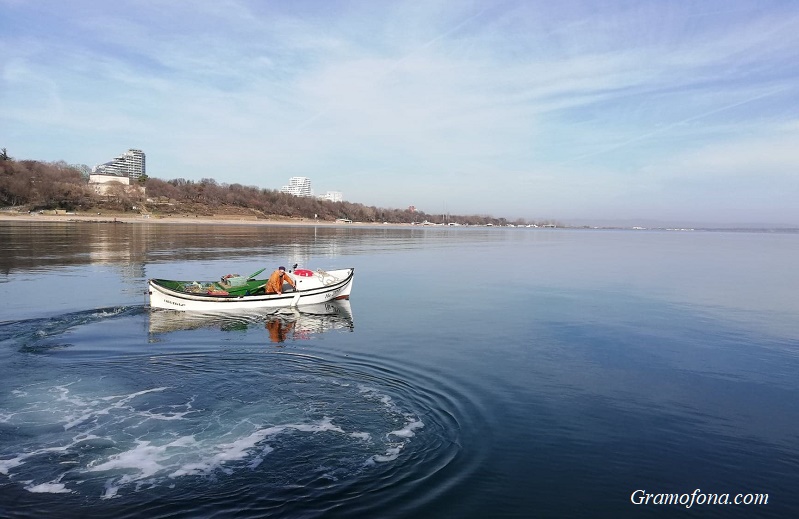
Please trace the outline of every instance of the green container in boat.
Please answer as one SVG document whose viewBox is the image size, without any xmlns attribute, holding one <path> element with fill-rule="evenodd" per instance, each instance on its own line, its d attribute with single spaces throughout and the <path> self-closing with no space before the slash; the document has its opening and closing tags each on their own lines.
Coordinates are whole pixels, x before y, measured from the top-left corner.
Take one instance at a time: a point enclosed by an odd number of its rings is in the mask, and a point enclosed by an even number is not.
<svg viewBox="0 0 799 519">
<path fill-rule="evenodd" d="M 236 287 L 240 287 L 245 286 L 246 282 L 246 278 L 242 276 L 235 276 L 226 279 L 226 283 L 230 288 Z"/>
</svg>

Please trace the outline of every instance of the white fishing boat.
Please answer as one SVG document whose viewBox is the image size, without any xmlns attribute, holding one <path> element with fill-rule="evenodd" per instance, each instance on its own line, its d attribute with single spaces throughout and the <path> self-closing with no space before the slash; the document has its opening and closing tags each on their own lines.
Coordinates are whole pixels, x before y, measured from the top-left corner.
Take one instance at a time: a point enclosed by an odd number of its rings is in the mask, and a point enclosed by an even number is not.
<svg viewBox="0 0 799 519">
<path fill-rule="evenodd" d="M 354 268 L 339 269 L 326 271 L 321 269 L 316 270 L 300 269 L 295 268 L 287 273 L 295 281 L 295 288 L 284 281 L 282 293 L 264 293 L 268 280 L 255 278 L 263 269 L 249 276 L 227 275 L 216 281 L 185 281 L 161 279 L 150 279 L 148 293 L 151 308 L 161 308 L 188 311 L 219 311 L 290 307 L 324 303 L 329 301 L 349 299 L 354 277 Z"/>
</svg>

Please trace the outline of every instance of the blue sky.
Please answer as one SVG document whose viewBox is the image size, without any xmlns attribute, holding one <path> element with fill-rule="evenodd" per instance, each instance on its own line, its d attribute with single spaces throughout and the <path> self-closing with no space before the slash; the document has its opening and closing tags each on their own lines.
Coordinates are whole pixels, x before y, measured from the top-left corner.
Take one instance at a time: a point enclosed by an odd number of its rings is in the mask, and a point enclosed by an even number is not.
<svg viewBox="0 0 799 519">
<path fill-rule="evenodd" d="M 429 213 L 482 214 L 511 218 L 574 220 L 630 219 L 722 223 L 761 222 L 799 224 L 799 2 L 787 1 L 421 1 L 83 1 L 0 0 L 0 144 L 14 158 L 97 165 L 133 147 L 145 150 L 149 175 L 164 179 L 214 180 L 277 189 L 292 176 L 311 177 L 315 193 L 340 190 L 348 201 L 393 208 L 417 207 Z"/>
</svg>

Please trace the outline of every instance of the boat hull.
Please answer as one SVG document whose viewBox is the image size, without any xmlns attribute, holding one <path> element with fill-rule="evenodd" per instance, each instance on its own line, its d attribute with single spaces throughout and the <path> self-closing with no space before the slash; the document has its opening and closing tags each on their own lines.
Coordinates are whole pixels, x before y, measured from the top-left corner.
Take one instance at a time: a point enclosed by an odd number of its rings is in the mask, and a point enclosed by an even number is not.
<svg viewBox="0 0 799 519">
<path fill-rule="evenodd" d="M 192 282 L 179 282 L 170 280 L 152 279 L 148 280 L 150 307 L 189 311 L 218 311 L 289 307 L 317 304 L 340 299 L 349 299 L 354 277 L 354 268 L 335 270 L 310 272 L 302 276 L 293 276 L 299 290 L 288 290 L 281 294 L 263 294 L 258 295 L 240 294 L 215 295 L 207 293 L 191 293 L 176 287 L 200 283 Z M 251 281 L 252 286 L 265 284 L 266 280 Z"/>
</svg>

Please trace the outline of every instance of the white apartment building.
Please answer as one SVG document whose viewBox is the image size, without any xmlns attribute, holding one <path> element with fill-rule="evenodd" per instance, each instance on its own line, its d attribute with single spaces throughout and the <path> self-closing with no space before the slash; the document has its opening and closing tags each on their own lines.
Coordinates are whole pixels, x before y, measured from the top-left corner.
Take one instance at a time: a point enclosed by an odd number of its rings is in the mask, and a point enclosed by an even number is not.
<svg viewBox="0 0 799 519">
<path fill-rule="evenodd" d="M 96 173 L 100 175 L 111 175 L 136 179 L 140 177 L 146 173 L 146 166 L 145 155 L 142 150 L 130 149 L 111 161 L 96 166 L 92 169 L 92 173 Z"/>
<path fill-rule="evenodd" d="M 310 179 L 306 177 L 291 177 L 289 180 L 289 185 L 283 186 L 280 190 L 281 192 L 303 197 L 309 197 L 313 196 Z"/>
<path fill-rule="evenodd" d="M 343 194 L 338 191 L 328 191 L 323 195 L 319 195 L 319 199 L 335 202 L 339 202 L 343 201 Z"/>
</svg>

